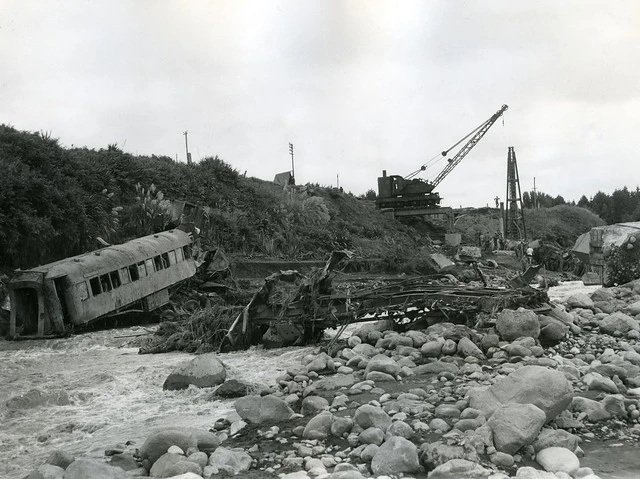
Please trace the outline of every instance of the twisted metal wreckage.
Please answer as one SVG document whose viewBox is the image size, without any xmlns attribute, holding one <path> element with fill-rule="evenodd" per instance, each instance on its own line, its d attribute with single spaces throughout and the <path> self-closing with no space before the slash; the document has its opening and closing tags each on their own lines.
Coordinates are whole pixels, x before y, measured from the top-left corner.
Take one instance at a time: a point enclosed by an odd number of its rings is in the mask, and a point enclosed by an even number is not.
<svg viewBox="0 0 640 479">
<path fill-rule="evenodd" d="M 428 325 L 443 321 L 475 323 L 480 313 L 491 315 L 505 308 L 527 307 L 539 311 L 550 309 L 546 304 L 549 300 L 546 292 L 530 287 L 529 283 L 537 274 L 539 267 L 531 268 L 521 276 L 514 278 L 509 289 L 487 287 L 481 272 L 475 264 L 475 269 L 485 286 L 480 288 L 465 285 L 447 284 L 441 280 L 448 275 L 423 276 L 389 281 L 381 286 L 337 293 L 332 287 L 332 279 L 335 269 L 352 255 L 346 251 L 335 251 L 324 267 L 305 277 L 296 271 L 281 271 L 268 276 L 261 287 L 236 318 L 220 345 L 221 351 L 247 348 L 251 345 L 261 343 L 274 346 L 298 344 L 319 338 L 325 328 L 339 328 L 336 339 L 350 323 L 383 319 L 392 319 L 399 327 L 408 328 L 420 321 L 425 321 Z M 292 285 L 288 295 L 276 290 L 283 282 Z"/>
</svg>

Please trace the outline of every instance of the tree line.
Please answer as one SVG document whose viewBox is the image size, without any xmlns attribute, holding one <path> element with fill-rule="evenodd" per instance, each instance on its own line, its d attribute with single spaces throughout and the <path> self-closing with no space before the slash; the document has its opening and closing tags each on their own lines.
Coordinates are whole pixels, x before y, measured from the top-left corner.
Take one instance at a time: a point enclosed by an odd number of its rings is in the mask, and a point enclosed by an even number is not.
<svg viewBox="0 0 640 479">
<path fill-rule="evenodd" d="M 522 195 L 523 208 L 548 208 L 559 205 L 568 204 L 589 209 L 603 219 L 607 224 L 640 221 L 640 189 L 637 185 L 635 190 L 630 190 L 625 186 L 620 189 L 615 189 L 613 193 L 609 194 L 599 191 L 590 198 L 583 194 L 577 203 L 574 201 L 568 202 L 560 195 L 553 197 L 543 192 L 525 191 Z"/>
</svg>

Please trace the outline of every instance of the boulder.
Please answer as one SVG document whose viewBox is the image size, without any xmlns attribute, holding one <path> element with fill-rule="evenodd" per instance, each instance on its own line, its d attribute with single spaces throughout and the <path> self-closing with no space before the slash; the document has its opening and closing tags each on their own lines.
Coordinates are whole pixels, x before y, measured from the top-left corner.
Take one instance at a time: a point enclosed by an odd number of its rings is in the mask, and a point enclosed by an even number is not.
<svg viewBox="0 0 640 479">
<path fill-rule="evenodd" d="M 561 447 L 550 447 L 542 450 L 536 455 L 536 461 L 540 465 L 547 471 L 556 473 L 557 472 L 564 472 L 572 476 L 576 473 L 580 466 L 579 460 L 575 454 L 568 449 Z"/>
<path fill-rule="evenodd" d="M 369 360 L 365 369 L 365 375 L 373 371 L 382 372 L 388 374 L 392 376 L 396 376 L 400 370 L 400 366 L 391 358 L 383 354 L 377 354 Z"/>
<path fill-rule="evenodd" d="M 249 423 L 256 424 L 284 421 L 289 419 L 294 412 L 284 400 L 278 397 L 271 395 L 265 396 L 247 396 L 240 398 L 235 401 L 234 406 L 237 412 L 243 420 Z"/>
<path fill-rule="evenodd" d="M 306 439 L 315 440 L 313 439 L 322 440 L 327 438 L 331 431 L 331 427 L 333 420 L 333 414 L 327 411 L 316 415 L 310 420 L 304 429 L 303 436 Z"/>
<path fill-rule="evenodd" d="M 453 459 L 437 467 L 428 474 L 428 479 L 486 479 L 492 474 L 491 470 L 485 468 L 479 464 L 463 459 Z"/>
<path fill-rule="evenodd" d="M 515 310 L 505 309 L 499 313 L 496 323 L 496 330 L 503 339 L 507 341 L 512 341 L 522 336 L 531 337 L 535 339 L 539 337 L 540 331 L 540 327 L 537 315 L 533 311 L 522 308 Z"/>
<path fill-rule="evenodd" d="M 385 440 L 387 440 L 394 436 L 400 436 L 410 440 L 414 436 L 414 432 L 411 426 L 402 420 L 393 422 L 388 428 L 385 435 Z"/>
<path fill-rule="evenodd" d="M 456 343 L 463 337 L 471 338 L 476 333 L 468 327 L 464 325 L 447 322 L 440 323 L 437 323 L 428 327 L 425 332 L 430 337 L 436 339 L 441 338 L 445 340 L 450 339 Z"/>
<path fill-rule="evenodd" d="M 252 462 L 251 456 L 245 452 L 235 451 L 221 446 L 214 451 L 209 458 L 209 466 L 211 466 L 215 469 L 215 473 L 224 472 L 228 474 L 237 475 L 245 471 L 249 470 Z"/>
<path fill-rule="evenodd" d="M 126 471 L 134 470 L 140 467 L 138 463 L 135 459 L 131 454 L 123 453 L 113 455 L 110 459 L 109 464 L 115 467 L 118 467 Z"/>
<path fill-rule="evenodd" d="M 582 397 L 574 397 L 571 403 L 571 409 L 574 411 L 585 413 L 591 422 L 597 422 L 610 419 L 612 415 L 607 411 L 606 411 L 601 403 L 597 401 Z"/>
<path fill-rule="evenodd" d="M 51 464 L 41 464 L 37 469 L 23 479 L 63 479 L 64 474 L 65 470 L 59 466 L 55 466 Z"/>
<path fill-rule="evenodd" d="M 382 444 L 374 456 L 371 463 L 371 470 L 376 476 L 385 475 L 396 475 L 399 473 L 412 473 L 420 470 L 417 447 L 410 441 L 402 437 L 394 436 Z"/>
<path fill-rule="evenodd" d="M 540 326 L 540 332 L 539 339 L 542 345 L 547 346 L 552 346 L 557 344 L 564 339 L 570 327 L 558 319 L 549 316 L 539 315 L 538 318 Z"/>
<path fill-rule="evenodd" d="M 542 410 L 532 404 L 522 404 L 512 403 L 500 407 L 494 413 L 487 422 L 493 433 L 494 444 L 497 450 L 510 454 L 514 454 L 522 447 L 531 444 L 535 439 L 540 431 L 546 420 L 546 415 Z"/>
<path fill-rule="evenodd" d="M 361 406 L 356 410 L 353 418 L 355 424 L 359 425 L 362 429 L 366 429 L 370 427 L 376 427 L 385 432 L 391 423 L 391 419 L 387 413 L 382 408 L 367 404 Z"/>
<path fill-rule="evenodd" d="M 580 440 L 578 437 L 563 429 L 554 429 L 544 428 L 540 433 L 532 445 L 535 451 L 537 452 L 550 447 L 563 447 L 573 451 L 575 451 L 579 444 Z"/>
<path fill-rule="evenodd" d="M 458 366 L 452 362 L 436 361 L 435 362 L 424 364 L 411 368 L 414 374 L 418 375 L 425 374 L 438 374 L 444 372 L 449 372 L 453 374 L 457 374 L 459 370 Z"/>
<path fill-rule="evenodd" d="M 546 423 L 554 418 L 570 404 L 573 397 L 573 388 L 571 384 L 561 372 L 541 366 L 530 365 L 521 367 L 487 389 L 472 389 L 469 393 L 470 407 L 481 410 L 487 418 L 491 416 L 496 408 L 501 404 L 517 403 L 522 404 L 533 404 L 542 410 L 546 416 Z"/>
<path fill-rule="evenodd" d="M 424 343 L 421 347 L 421 354 L 425 357 L 437 357 L 441 355 L 442 349 L 445 340 L 434 340 L 432 341 L 428 341 Z"/>
<path fill-rule="evenodd" d="M 420 460 L 423 466 L 428 470 L 433 469 L 453 459 L 464 459 L 477 462 L 478 458 L 474 450 L 473 452 L 465 452 L 465 448 L 460 445 L 451 445 L 439 441 L 435 442 L 425 442 L 420 445 Z"/>
<path fill-rule="evenodd" d="M 65 470 L 75 459 L 74 456 L 70 453 L 63 451 L 59 450 L 55 450 L 48 456 L 46 463 L 60 467 Z"/>
<path fill-rule="evenodd" d="M 173 390 L 186 389 L 190 384 L 201 388 L 217 386 L 225 381 L 226 377 L 226 370 L 224 365 L 218 358 L 216 353 L 208 353 L 197 356 L 192 360 L 176 367 L 170 374 L 165 381 L 163 387 L 164 390 Z"/>
<path fill-rule="evenodd" d="M 412 339 L 413 347 L 417 348 L 421 348 L 421 346 L 427 342 L 429 338 L 426 334 L 420 331 L 414 330 L 410 330 L 405 333 L 406 336 Z"/>
<path fill-rule="evenodd" d="M 183 458 L 183 459 L 166 468 L 164 477 L 169 478 L 173 478 L 189 473 L 197 475 L 202 475 L 203 471 L 203 467 L 199 465 L 199 464 Z"/>
<path fill-rule="evenodd" d="M 639 314 L 640 314 L 640 301 L 636 301 L 632 303 L 627 305 L 624 309 L 624 313 L 631 316 L 635 316 Z"/>
<path fill-rule="evenodd" d="M 588 296 L 587 294 L 583 293 L 577 293 L 570 296 L 566 299 L 565 304 L 570 307 L 575 309 L 576 308 L 588 309 L 593 310 L 594 306 L 593 299 Z"/>
<path fill-rule="evenodd" d="M 372 371 L 366 374 L 366 380 L 377 381 L 396 381 L 396 377 L 386 373 L 378 371 Z"/>
<path fill-rule="evenodd" d="M 457 350 L 458 354 L 464 357 L 470 356 L 479 359 L 486 359 L 481 349 L 468 338 L 464 337 L 459 340 L 457 346 Z"/>
<path fill-rule="evenodd" d="M 64 473 L 63 479 L 128 479 L 129 476 L 123 470 L 93 459 L 85 458 L 76 459 L 76 460 L 68 466 Z"/>
<path fill-rule="evenodd" d="M 363 325 L 354 332 L 353 335 L 357 336 L 363 341 L 368 341 L 371 333 L 380 333 L 389 330 L 393 330 L 395 323 L 391 320 L 379 320 L 372 323 L 366 324 Z"/>
<path fill-rule="evenodd" d="M 612 300 L 616 297 L 612 290 L 609 288 L 600 288 L 596 290 L 591 294 L 591 299 L 594 301 L 605 301 L 607 302 Z"/>
<path fill-rule="evenodd" d="M 165 429 L 150 435 L 143 444 L 139 451 L 139 455 L 142 460 L 148 459 L 151 464 L 155 463 L 160 457 L 166 453 L 171 446 L 178 446 L 184 451 L 190 448 L 197 448 L 198 444 L 196 437 L 188 431 L 180 429 Z"/>
<path fill-rule="evenodd" d="M 316 381 L 304 390 L 304 396 L 312 394 L 318 391 L 331 391 L 338 390 L 342 388 L 349 388 L 356 383 L 355 377 L 351 374 L 337 374 L 325 377 Z"/>
<path fill-rule="evenodd" d="M 306 416 L 313 416 L 324 410 L 329 408 L 329 404 L 328 400 L 320 396 L 307 396 L 302 402 L 301 409 L 300 413 Z"/>
<path fill-rule="evenodd" d="M 358 438 L 361 444 L 374 444 L 380 446 L 383 442 L 385 437 L 385 433 L 380 429 L 376 427 L 369 427 L 360 433 Z"/>
<path fill-rule="evenodd" d="M 167 471 L 170 467 L 178 462 L 185 460 L 185 455 L 172 453 L 167 452 L 154 461 L 149 472 L 150 477 L 164 478 L 176 474 L 167 475 Z"/>
<path fill-rule="evenodd" d="M 612 335 L 615 333 L 625 334 L 632 330 L 636 331 L 640 331 L 640 326 L 638 321 L 624 313 L 618 311 L 602 319 L 599 324 L 600 331 Z"/>
<path fill-rule="evenodd" d="M 216 389 L 215 395 L 226 398 L 233 398 L 242 397 L 247 395 L 268 393 L 269 389 L 267 386 L 259 384 L 249 383 L 233 379 L 227 380 Z"/>
<path fill-rule="evenodd" d="M 350 417 L 335 417 L 331 425 L 331 434 L 336 437 L 342 437 L 345 433 L 348 434 L 351 430 L 353 426 L 353 419 Z"/>
</svg>

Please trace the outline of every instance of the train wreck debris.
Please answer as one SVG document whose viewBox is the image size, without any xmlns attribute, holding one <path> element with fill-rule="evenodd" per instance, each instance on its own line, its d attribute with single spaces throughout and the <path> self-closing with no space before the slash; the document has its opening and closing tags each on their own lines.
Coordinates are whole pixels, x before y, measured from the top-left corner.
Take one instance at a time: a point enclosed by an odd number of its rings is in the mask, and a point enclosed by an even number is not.
<svg viewBox="0 0 640 479">
<path fill-rule="evenodd" d="M 42 338 L 64 335 L 74 328 L 89 324 L 100 318 L 133 311 L 152 311 L 169 302 L 169 287 L 195 275 L 196 264 L 192 254 L 193 236 L 179 229 L 175 229 L 135 239 L 120 245 L 115 245 L 27 270 L 17 271 L 8 285 L 11 308 L 10 312 L 9 337 L 15 339 L 30 337 Z"/>
<path fill-rule="evenodd" d="M 344 327 L 350 323 L 375 320 L 381 318 L 393 320 L 399 328 L 407 328 L 422 320 L 429 325 L 444 320 L 448 321 L 474 323 L 479 313 L 492 315 L 506 308 L 528 307 L 533 308 L 540 307 L 549 300 L 546 293 L 523 284 L 510 289 L 453 285 L 447 275 L 427 276 L 389 281 L 380 286 L 352 291 L 339 292 L 333 291 L 331 280 L 334 268 L 349 256 L 347 252 L 334 252 L 324 268 L 313 273 L 306 278 L 295 271 L 282 271 L 266 278 L 263 285 L 238 315 L 220 345 L 221 351 L 246 348 L 261 342 L 268 346 L 277 346 L 298 344 L 318 338 L 325 328 Z M 277 287 L 283 283 L 290 285 L 287 291 Z M 530 272 L 525 279 L 536 272 Z"/>
</svg>

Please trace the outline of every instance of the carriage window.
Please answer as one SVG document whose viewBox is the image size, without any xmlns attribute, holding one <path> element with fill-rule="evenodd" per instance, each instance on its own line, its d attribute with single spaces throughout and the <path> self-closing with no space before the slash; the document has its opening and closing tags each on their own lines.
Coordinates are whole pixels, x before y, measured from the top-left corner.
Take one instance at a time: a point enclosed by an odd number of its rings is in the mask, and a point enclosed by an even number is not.
<svg viewBox="0 0 640 479">
<path fill-rule="evenodd" d="M 137 269 L 139 278 L 141 278 L 147 276 L 147 274 L 144 261 L 137 264 Z"/>
<path fill-rule="evenodd" d="M 159 270 L 164 269 L 164 265 L 162 263 L 162 259 L 160 256 L 156 256 L 153 258 L 153 262 L 156 266 L 156 271 L 161 271 Z"/>
<path fill-rule="evenodd" d="M 117 269 L 116 271 L 112 271 L 109 275 L 111 280 L 111 284 L 112 284 L 114 289 L 120 287 L 121 285 L 121 281 Z"/>
<path fill-rule="evenodd" d="M 132 265 L 128 267 L 130 276 L 131 277 L 131 281 L 137 281 L 139 278 L 138 266 L 136 265 Z"/>
<path fill-rule="evenodd" d="M 148 259 L 146 260 L 145 261 L 146 268 L 147 270 L 147 274 L 150 275 L 154 272 L 154 260 L 152 259 Z"/>
<path fill-rule="evenodd" d="M 168 253 L 164 253 L 161 255 L 163 266 L 167 269 L 170 265 L 169 257 Z"/>
<path fill-rule="evenodd" d="M 86 282 L 82 282 L 75 285 L 79 296 L 82 301 L 83 301 L 89 298 L 89 293 Z"/>
<path fill-rule="evenodd" d="M 175 250 L 175 252 L 177 257 L 177 261 L 179 262 L 183 261 L 184 257 L 183 254 L 183 250 L 180 248 L 179 248 Z"/>
<path fill-rule="evenodd" d="M 123 285 L 130 283 L 129 270 L 130 269 L 126 267 L 120 269 L 120 278 Z"/>
<path fill-rule="evenodd" d="M 177 261 L 176 258 L 176 252 L 174 251 L 169 251 L 167 255 L 169 259 L 169 264 L 171 265 L 175 265 Z"/>
<path fill-rule="evenodd" d="M 189 245 L 185 245 L 183 248 L 184 256 L 185 259 L 190 259 L 191 257 L 191 249 Z"/>
<path fill-rule="evenodd" d="M 100 279 L 97 277 L 95 277 L 90 279 L 90 284 L 92 295 L 95 296 L 99 295 L 102 291 L 100 285 Z"/>
<path fill-rule="evenodd" d="M 101 287 L 103 292 L 106 292 L 111 291 L 112 287 L 109 276 L 108 274 L 107 274 L 99 276 L 100 280 Z"/>
</svg>

